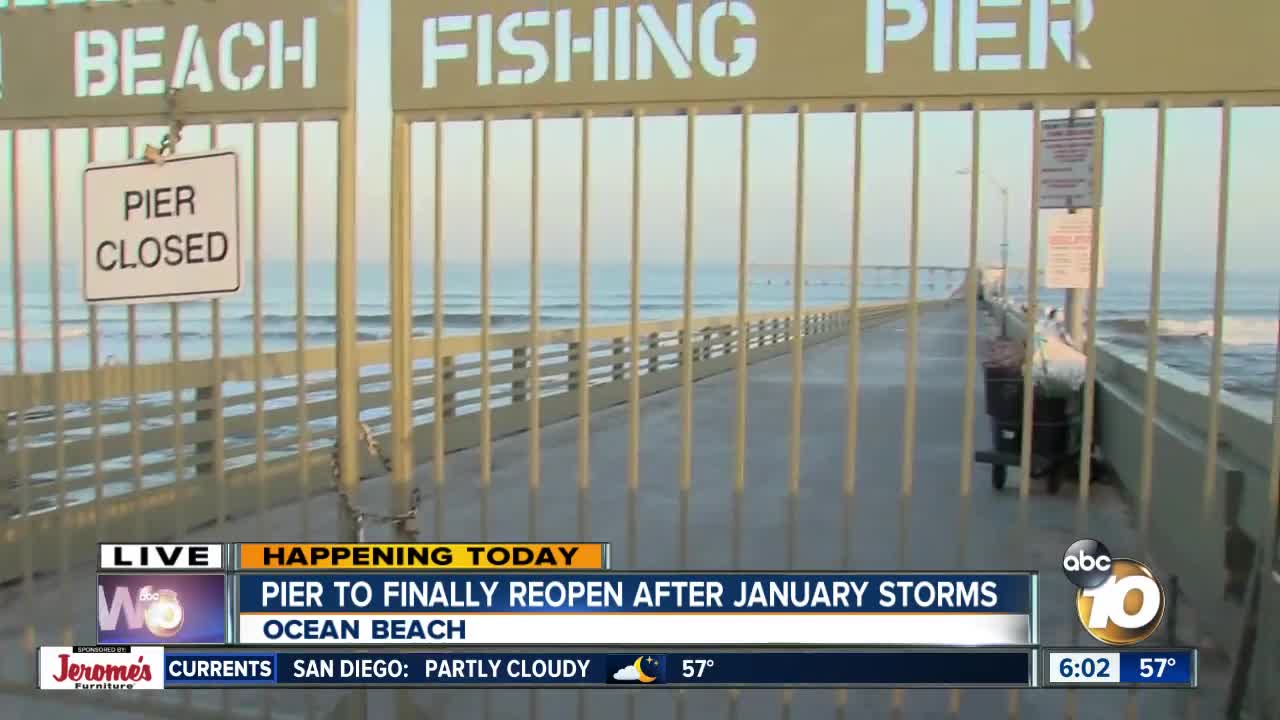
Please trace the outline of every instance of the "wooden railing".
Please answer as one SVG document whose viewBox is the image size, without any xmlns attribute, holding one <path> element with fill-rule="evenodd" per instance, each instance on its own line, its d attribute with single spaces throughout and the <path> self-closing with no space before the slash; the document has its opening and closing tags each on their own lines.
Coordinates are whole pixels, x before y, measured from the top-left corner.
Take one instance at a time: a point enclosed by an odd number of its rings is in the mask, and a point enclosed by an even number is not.
<svg viewBox="0 0 1280 720">
<path fill-rule="evenodd" d="M 220 379 L 211 359 L 84 371 L 0 377 L 0 405 L 9 419 L 0 425 L 0 477 L 5 480 L 0 502 L 0 545 L 16 549 L 30 537 L 34 571 L 56 565 L 64 542 L 79 551 L 100 539 L 129 539 L 137 535 L 137 513 L 145 513 L 146 541 L 174 535 L 176 515 L 190 528 L 251 512 L 262 503 L 272 506 L 331 490 L 328 462 L 337 433 L 333 347 L 263 354 L 263 424 L 268 430 L 263 463 L 257 463 L 257 404 L 254 389 L 228 393 L 229 385 L 256 382 L 254 356 L 222 357 Z M 532 353 L 538 353 L 543 423 L 575 416 L 579 389 L 588 383 L 592 410 L 625 402 L 631 372 L 628 324 L 594 326 L 584 339 L 576 328 L 493 334 L 489 343 L 491 418 L 494 438 L 527 429 L 528 413 L 519 406 L 528 399 Z M 445 384 L 441 414 L 445 419 L 447 452 L 479 445 L 481 340 L 475 335 L 443 337 L 441 379 Z M 641 322 L 638 372 L 645 395 L 676 386 L 683 335 L 682 319 Z M 389 401 L 389 341 L 359 344 L 361 418 L 378 437 L 385 434 Z M 737 348 L 738 318 L 733 315 L 699 318 L 691 345 L 695 380 L 733 368 Z M 435 339 L 414 340 L 414 455 L 419 464 L 432 457 L 435 370 L 430 365 Z M 746 318 L 750 362 L 789 352 L 793 330 L 789 311 L 755 313 Z M 816 309 L 803 316 L 801 333 L 815 343 L 845 333 L 849 323 L 847 307 Z M 863 326 L 893 319 L 905 309 L 904 302 L 866 304 L 861 310 Z M 0 582 L 20 576 L 19 552 L 0 553 Z M 78 411 L 64 415 L 62 443 L 54 443 L 56 420 L 51 407 L 56 402 Z M 181 433 L 174 432 L 173 388 L 183 391 Z M 212 422 L 219 379 L 222 384 L 222 435 Z M 225 463 L 222 484 L 214 481 L 215 447 L 220 447 Z M 310 444 L 300 450 L 299 418 L 306 417 Z M 578 354 L 590 352 L 588 378 L 578 375 Z M 138 403 L 135 433 L 129 397 L 154 399 Z M 382 472 L 371 458 L 366 473 Z M 182 461 L 173 450 L 180 434 Z M 26 447 L 19 458 L 18 436 Z"/>
</svg>

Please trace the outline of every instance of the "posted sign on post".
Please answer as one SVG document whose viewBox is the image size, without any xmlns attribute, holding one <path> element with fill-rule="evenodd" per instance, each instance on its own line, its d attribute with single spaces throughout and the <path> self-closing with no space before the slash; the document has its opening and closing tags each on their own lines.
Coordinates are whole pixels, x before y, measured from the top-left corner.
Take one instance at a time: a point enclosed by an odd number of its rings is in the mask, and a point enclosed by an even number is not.
<svg viewBox="0 0 1280 720">
<path fill-rule="evenodd" d="M 1094 199 L 1095 124 L 1092 117 L 1041 121 L 1040 209 L 1092 208 Z"/>
<path fill-rule="evenodd" d="M 1090 287 L 1093 240 L 1093 210 L 1087 209 L 1071 213 L 1063 212 L 1052 217 L 1048 239 L 1048 264 L 1046 272 L 1046 287 L 1050 289 L 1086 289 Z M 1102 288 L 1104 275 L 1100 248 L 1099 266 L 1097 278 L 1097 287 Z"/>
<path fill-rule="evenodd" d="M 86 303 L 136 304 L 204 299 L 236 293 L 242 285 L 242 267 L 239 222 L 238 158 L 231 150 L 167 157 L 162 165 L 148 160 L 92 165 L 84 172 L 84 229 L 83 292 Z"/>
</svg>

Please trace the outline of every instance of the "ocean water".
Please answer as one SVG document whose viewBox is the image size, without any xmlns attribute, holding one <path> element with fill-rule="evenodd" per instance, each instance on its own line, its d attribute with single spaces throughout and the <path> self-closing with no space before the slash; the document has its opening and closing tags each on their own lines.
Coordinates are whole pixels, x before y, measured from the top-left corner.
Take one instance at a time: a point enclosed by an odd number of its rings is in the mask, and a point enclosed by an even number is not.
<svg viewBox="0 0 1280 720">
<path fill-rule="evenodd" d="M 1223 388 L 1247 406 L 1269 419 L 1276 388 L 1276 359 L 1280 338 L 1280 281 L 1274 273 L 1228 272 L 1224 292 L 1223 355 Z M 1165 272 L 1161 277 L 1160 310 L 1158 321 L 1158 363 L 1207 381 L 1210 375 L 1213 344 L 1214 276 L 1209 273 Z M 1151 274 L 1132 272 L 1108 272 L 1098 295 L 1098 339 L 1131 356 L 1145 359 L 1150 308 Z M 1063 307 L 1063 291 L 1042 290 L 1039 294 L 1041 307 Z M 1022 279 L 1010 276 L 1009 296 L 1024 300 L 1026 291 Z"/>
<path fill-rule="evenodd" d="M 45 372 L 52 368 L 53 333 L 49 269 L 30 267 L 22 275 L 23 372 Z M 291 262 L 267 262 L 263 268 L 262 341 L 265 352 L 293 350 L 297 345 L 296 266 Z M 491 277 L 491 331 L 512 332 L 530 327 L 529 267 L 494 265 Z M 78 267 L 66 266 L 60 274 L 62 365 L 66 370 L 90 366 L 88 308 L 80 299 Z M 314 348 L 335 344 L 335 266 L 329 262 L 306 265 L 304 309 L 307 345 Z M 447 266 L 442 309 L 446 334 L 478 333 L 481 320 L 480 267 L 460 264 Z M 362 264 L 357 271 L 358 337 L 364 341 L 390 337 L 389 270 L 385 264 Z M 577 326 L 579 319 L 578 267 L 547 265 L 541 270 L 541 322 L 544 328 Z M 630 268 L 624 265 L 603 265 L 592 268 L 590 314 L 593 324 L 627 322 L 630 311 Z M 641 319 L 680 318 L 683 306 L 683 277 L 681 267 L 642 266 L 639 285 Z M 736 266 L 710 266 L 694 271 L 694 316 L 736 314 L 738 299 Z M 242 292 L 221 302 L 224 357 L 253 353 L 254 307 L 252 268 L 248 267 Z M 171 361 L 170 305 L 138 306 L 137 357 L 144 363 Z M 183 359 L 207 358 L 211 352 L 211 302 L 186 303 L 179 308 L 180 353 Z M 793 292 L 788 271 L 752 273 L 748 293 L 750 311 L 789 309 L 793 304 Z M 127 312 L 123 306 L 99 308 L 100 363 L 125 363 L 129 355 Z M 12 283 L 8 273 L 0 281 L 0 373 L 12 373 L 16 364 Z M 805 307 L 817 307 L 848 303 L 850 289 L 839 273 L 823 272 L 806 280 Z M 432 274 L 430 266 L 414 267 L 414 334 L 429 335 L 434 321 Z M 863 300 L 881 300 L 907 296 L 906 272 L 863 283 Z M 920 297 L 940 297 L 953 291 L 961 278 L 957 273 L 948 284 L 921 272 Z"/>
<path fill-rule="evenodd" d="M 1269 401 L 1275 391 L 1275 357 L 1280 328 L 1280 281 L 1269 273 L 1230 273 L 1225 286 L 1224 389 L 1254 401 Z M 1162 277 L 1159 362 L 1200 378 L 1208 378 L 1212 346 L 1213 276 L 1207 273 L 1165 273 Z M 1108 272 L 1098 298 L 1100 341 L 1145 354 L 1150 288 L 1148 273 Z M 22 271 L 22 358 L 25 373 L 45 372 L 53 368 L 50 269 L 31 265 Z M 290 351 L 297 346 L 296 266 L 292 262 L 276 261 L 263 263 L 262 342 L 266 352 Z M 78 266 L 67 264 L 60 273 L 62 367 L 70 370 L 90 365 L 88 308 L 80 299 Z M 335 266 L 331 263 L 308 263 L 304 268 L 306 344 L 316 348 L 335 344 Z M 529 267 L 495 264 L 491 276 L 491 326 L 495 333 L 529 328 Z M 477 333 L 480 325 L 480 273 L 477 265 L 447 265 L 443 306 L 445 334 Z M 388 266 L 369 262 L 357 268 L 358 337 L 363 340 L 385 339 L 390 335 Z M 578 269 L 574 266 L 548 264 L 541 272 L 541 322 L 545 328 L 577 326 L 579 315 Z M 590 316 L 593 323 L 626 323 L 630 310 L 630 268 L 623 264 L 592 267 Z M 680 318 L 683 304 L 683 278 L 680 266 L 642 266 L 639 287 L 642 319 Z M 736 265 L 697 267 L 694 276 L 694 316 L 734 315 L 738 300 Z M 252 354 L 254 305 L 252 267 L 247 267 L 243 291 L 221 302 L 224 357 Z M 139 306 L 137 356 L 144 363 L 171 361 L 170 305 Z M 211 302 L 181 304 L 179 350 L 183 359 L 199 359 L 211 355 Z M 789 309 L 794 301 L 789 271 L 752 271 L 747 294 L 751 311 Z M 130 352 L 126 309 L 118 306 L 99 309 L 100 364 L 126 363 Z M 847 304 L 850 290 L 842 272 L 810 271 L 804 294 L 806 307 Z M 11 273 L 0 276 L 0 373 L 13 373 L 16 357 Z M 414 271 L 414 334 L 429 335 L 433 321 L 431 267 L 421 264 Z M 907 294 L 907 273 L 865 273 L 861 296 L 868 301 L 902 298 Z M 920 297 L 940 297 L 954 291 L 960 275 L 936 276 L 921 272 Z M 1062 291 L 1041 290 L 1041 306 L 1062 306 Z M 1010 276 L 1009 293 L 1017 299 L 1026 293 L 1022 278 Z"/>
</svg>

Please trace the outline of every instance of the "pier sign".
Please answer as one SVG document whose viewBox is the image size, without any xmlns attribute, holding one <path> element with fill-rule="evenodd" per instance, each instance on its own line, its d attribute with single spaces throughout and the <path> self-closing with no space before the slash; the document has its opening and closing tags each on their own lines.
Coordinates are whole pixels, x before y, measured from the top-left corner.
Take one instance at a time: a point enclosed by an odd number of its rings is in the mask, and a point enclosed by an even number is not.
<svg viewBox="0 0 1280 720">
<path fill-rule="evenodd" d="M 1041 209 L 1076 209 L 1093 207 L 1094 198 L 1094 163 L 1097 155 L 1095 151 L 1095 121 L 1093 117 L 1045 120 L 1041 124 L 1041 140 L 1039 149 L 1041 156 L 1039 205 Z"/>
<path fill-rule="evenodd" d="M 491 114 L 523 118 L 532 107 L 551 115 L 573 115 L 587 108 L 598 114 L 624 114 L 641 104 L 649 114 L 678 113 L 695 104 L 701 112 L 732 112 L 745 102 L 770 113 L 807 102 L 813 110 L 845 109 L 859 101 L 871 109 L 897 111 L 917 101 L 930 110 L 967 109 L 975 101 L 990 109 L 1026 108 L 1030 97 L 1105 99 L 1110 107 L 1142 106 L 1159 95 L 1231 94 L 1236 103 L 1265 104 L 1280 95 L 1280 44 L 1274 43 L 1274 28 L 1280 25 L 1280 4 L 1272 0 L 862 0 L 562 0 L 549 4 L 542 0 L 392 0 L 391 53 L 393 107 L 401 112 L 448 113 L 451 120 Z"/>
<path fill-rule="evenodd" d="M 347 3 L 315 0 L 220 0 L 216 2 L 170 2 L 141 0 L 129 3 L 96 3 L 90 8 L 40 5 L 9 8 L 5 13 L 0 44 L 0 121 L 39 127 L 73 118 L 118 118 L 162 113 L 169 90 L 182 90 L 183 111 L 190 114 L 231 114 L 339 110 L 347 106 Z"/>
<path fill-rule="evenodd" d="M 83 296 L 87 303 L 136 304 L 204 299 L 232 294 L 241 289 L 242 261 L 239 225 L 239 175 L 237 155 L 229 150 L 168 157 L 162 165 L 148 160 L 91 165 L 84 174 Z"/>
</svg>

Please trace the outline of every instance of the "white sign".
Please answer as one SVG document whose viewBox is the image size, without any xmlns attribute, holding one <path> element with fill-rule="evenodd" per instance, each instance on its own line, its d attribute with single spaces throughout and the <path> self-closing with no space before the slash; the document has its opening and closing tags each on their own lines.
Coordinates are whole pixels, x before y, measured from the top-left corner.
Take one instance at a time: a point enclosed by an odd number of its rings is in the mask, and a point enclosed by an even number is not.
<svg viewBox="0 0 1280 720">
<path fill-rule="evenodd" d="M 162 165 L 147 160 L 91 165 L 84 172 L 84 227 L 83 294 L 87 303 L 134 304 L 202 299 L 233 294 L 241 288 L 242 264 L 239 225 L 239 175 L 237 155 L 229 150 L 168 157 Z"/>
<path fill-rule="evenodd" d="M 1093 211 L 1089 208 L 1072 213 L 1064 212 L 1053 217 L 1050 227 L 1048 241 L 1048 254 L 1046 274 L 1046 287 L 1052 289 L 1086 289 L 1090 288 L 1093 224 Z M 1100 245 L 1100 251 L 1097 288 L 1103 287 L 1103 272 Z"/>
<path fill-rule="evenodd" d="M 1092 117 L 1042 121 L 1041 132 L 1040 207 L 1044 209 L 1089 208 L 1093 206 L 1094 185 L 1093 181 L 1095 154 L 1095 123 Z"/>
</svg>

